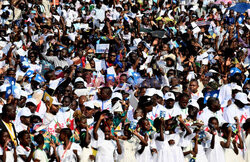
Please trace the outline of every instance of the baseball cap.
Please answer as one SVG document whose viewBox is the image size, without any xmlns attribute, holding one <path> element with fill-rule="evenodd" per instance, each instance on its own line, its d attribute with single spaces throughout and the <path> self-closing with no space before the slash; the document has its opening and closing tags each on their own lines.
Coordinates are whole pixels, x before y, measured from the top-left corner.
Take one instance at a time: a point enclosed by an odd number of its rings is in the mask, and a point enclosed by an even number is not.
<svg viewBox="0 0 250 162">
<path fill-rule="evenodd" d="M 86 101 L 88 102 L 84 102 L 84 106 L 89 108 L 94 109 L 94 103 L 91 101 Z"/>
<path fill-rule="evenodd" d="M 56 97 L 52 97 L 53 101 L 52 104 L 55 105 L 62 105 L 62 103 L 59 103 Z"/>
<path fill-rule="evenodd" d="M 154 88 L 148 88 L 145 93 L 145 96 L 150 96 L 151 97 L 155 94 L 157 94 L 156 89 Z"/>
<path fill-rule="evenodd" d="M 123 98 L 121 93 L 117 92 L 114 92 L 112 95 L 111 99 L 118 98 L 121 100 L 123 99 L 121 98 Z"/>
<path fill-rule="evenodd" d="M 192 106 L 198 108 L 199 110 L 199 105 L 196 100 L 192 99 L 190 99 L 188 105 L 188 106 Z"/>
<path fill-rule="evenodd" d="M 164 100 L 168 100 L 171 99 L 175 100 L 175 98 L 174 93 L 170 92 L 167 92 L 164 96 Z"/>
<path fill-rule="evenodd" d="M 84 84 L 84 82 L 83 78 L 79 77 L 76 78 L 74 83 L 81 82 L 83 82 Z"/>
<path fill-rule="evenodd" d="M 38 105 L 37 101 L 33 98 L 29 98 L 26 100 L 26 104 L 29 103 L 33 103 L 36 107 Z"/>
<path fill-rule="evenodd" d="M 235 100 L 239 100 L 240 101 L 244 104 L 249 104 L 248 98 L 246 94 L 242 92 L 238 92 L 235 97 Z"/>
<path fill-rule="evenodd" d="M 26 107 L 25 107 L 21 109 L 20 113 L 20 117 L 24 116 L 25 117 L 30 117 L 32 115 L 30 109 Z"/>
</svg>

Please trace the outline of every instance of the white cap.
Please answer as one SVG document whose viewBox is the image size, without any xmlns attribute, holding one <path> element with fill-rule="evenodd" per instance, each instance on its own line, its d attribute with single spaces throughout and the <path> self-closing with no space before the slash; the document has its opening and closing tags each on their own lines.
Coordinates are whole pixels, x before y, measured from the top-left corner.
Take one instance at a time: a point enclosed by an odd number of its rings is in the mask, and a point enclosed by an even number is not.
<svg viewBox="0 0 250 162">
<path fill-rule="evenodd" d="M 25 107 L 21 109 L 20 112 L 20 117 L 24 116 L 25 117 L 30 117 L 32 114 L 29 108 Z"/>
<path fill-rule="evenodd" d="M 232 88 L 232 90 L 236 90 L 243 91 L 242 87 L 238 85 L 233 85 Z"/>
<path fill-rule="evenodd" d="M 188 105 L 188 106 L 192 106 L 198 108 L 199 110 L 199 105 L 196 100 L 192 99 L 190 99 Z"/>
<path fill-rule="evenodd" d="M 31 103 L 33 103 L 36 107 L 38 103 L 37 102 L 34 98 L 29 98 L 26 100 L 26 104 L 30 102 Z"/>
<path fill-rule="evenodd" d="M 167 92 L 164 96 L 164 100 L 168 100 L 171 99 L 175 100 L 175 98 L 174 93 L 170 92 Z"/>
<path fill-rule="evenodd" d="M 28 98 L 28 93 L 26 91 L 22 90 L 20 92 L 20 96 L 22 96 L 26 98 Z"/>
<path fill-rule="evenodd" d="M 84 106 L 87 107 L 88 107 L 92 109 L 94 109 L 94 105 L 93 101 L 86 101 L 88 102 L 84 102 Z"/>
<path fill-rule="evenodd" d="M 74 83 L 79 82 L 83 82 L 84 84 L 84 82 L 83 78 L 79 77 L 76 78 Z"/>
<path fill-rule="evenodd" d="M 52 97 L 53 101 L 52 104 L 55 105 L 62 105 L 62 103 L 59 103 L 56 97 Z"/>
<path fill-rule="evenodd" d="M 163 92 L 160 90 L 156 90 L 156 94 L 162 98 L 164 98 Z"/>
<path fill-rule="evenodd" d="M 155 88 L 148 88 L 146 91 L 145 96 L 150 96 L 150 97 L 157 93 Z"/>
<path fill-rule="evenodd" d="M 239 100 L 240 101 L 244 104 L 249 104 L 248 98 L 246 94 L 242 92 L 238 92 L 235 97 L 235 100 Z"/>
<path fill-rule="evenodd" d="M 121 101 L 123 99 L 122 94 L 118 92 L 114 92 L 112 95 L 111 99 L 115 98 L 119 98 Z"/>
</svg>

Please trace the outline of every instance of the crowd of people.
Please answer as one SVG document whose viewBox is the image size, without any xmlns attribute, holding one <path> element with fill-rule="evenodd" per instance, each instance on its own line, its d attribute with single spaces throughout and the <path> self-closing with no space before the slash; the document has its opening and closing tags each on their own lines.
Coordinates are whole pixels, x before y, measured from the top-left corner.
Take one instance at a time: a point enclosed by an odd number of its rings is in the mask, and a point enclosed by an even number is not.
<svg viewBox="0 0 250 162">
<path fill-rule="evenodd" d="M 250 3 L 243 0 L 117 0 L 0 0 L 0 129 L 0 162 L 46 162 L 50 161 L 65 162 L 75 161 L 88 162 L 198 162 L 250 162 L 250 102 L 249 62 L 250 58 L 249 42 L 250 38 Z M 241 5 L 240 10 L 234 9 L 237 4 Z"/>
</svg>

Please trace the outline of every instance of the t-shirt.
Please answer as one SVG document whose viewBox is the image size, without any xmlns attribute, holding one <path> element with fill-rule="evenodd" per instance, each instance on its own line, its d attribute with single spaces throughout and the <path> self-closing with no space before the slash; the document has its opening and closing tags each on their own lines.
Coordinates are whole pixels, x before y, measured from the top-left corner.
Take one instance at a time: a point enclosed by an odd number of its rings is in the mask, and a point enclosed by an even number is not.
<svg viewBox="0 0 250 162">
<path fill-rule="evenodd" d="M 16 149 L 17 155 L 17 162 L 24 162 L 24 160 L 19 156 L 22 155 L 26 155 L 24 156 L 28 157 L 31 151 L 32 150 L 28 147 L 26 147 L 24 148 L 23 146 L 19 145 L 19 147 L 18 145 Z M 33 161 L 32 159 L 31 162 Z"/>
<path fill-rule="evenodd" d="M 77 150 L 77 155 L 80 156 L 82 149 L 79 144 L 74 143 L 73 142 L 71 146 L 65 153 L 64 147 L 63 145 L 59 145 L 56 149 L 56 150 L 61 162 L 76 162 L 77 160 L 77 158 L 74 152 L 73 151 L 73 150 Z"/>
<path fill-rule="evenodd" d="M 40 160 L 40 162 L 48 162 L 48 159 L 46 154 L 44 150 L 38 149 L 34 152 L 33 158 L 36 160 Z"/>
</svg>

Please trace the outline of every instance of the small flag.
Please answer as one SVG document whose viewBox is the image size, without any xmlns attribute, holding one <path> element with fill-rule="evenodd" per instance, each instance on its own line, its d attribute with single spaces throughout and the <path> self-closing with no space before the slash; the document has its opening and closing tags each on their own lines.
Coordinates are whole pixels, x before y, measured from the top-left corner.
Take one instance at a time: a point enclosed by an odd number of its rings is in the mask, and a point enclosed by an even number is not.
<svg viewBox="0 0 250 162">
<path fill-rule="evenodd" d="M 213 97 L 218 98 L 219 96 L 219 90 L 213 90 L 215 91 L 211 91 L 205 94 L 204 99 L 204 104 L 206 104 L 208 99 L 211 97 Z"/>
</svg>

